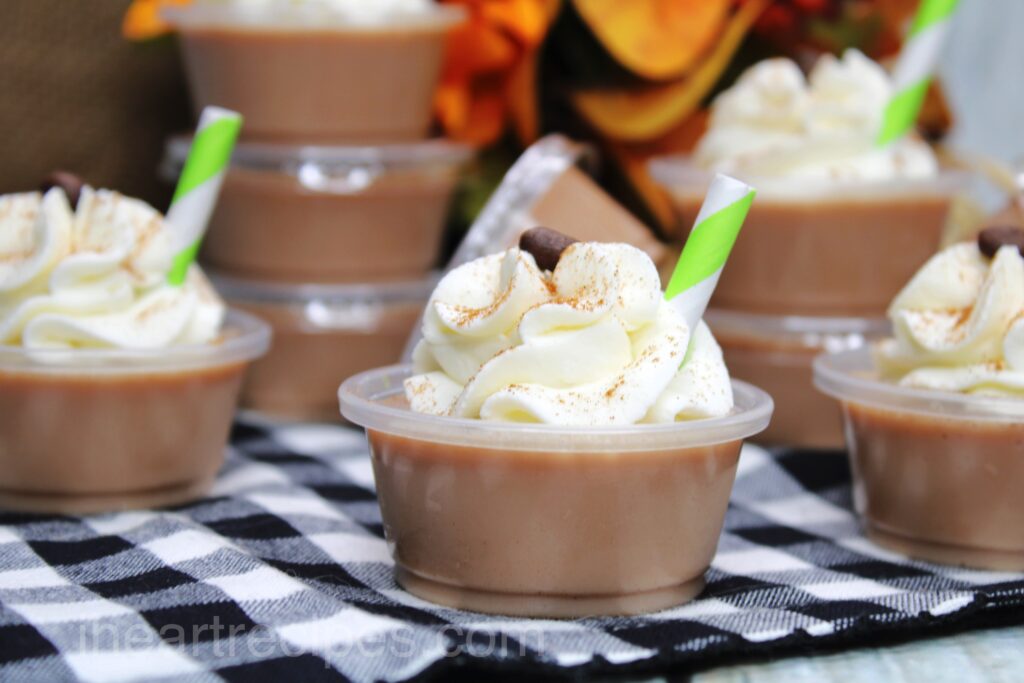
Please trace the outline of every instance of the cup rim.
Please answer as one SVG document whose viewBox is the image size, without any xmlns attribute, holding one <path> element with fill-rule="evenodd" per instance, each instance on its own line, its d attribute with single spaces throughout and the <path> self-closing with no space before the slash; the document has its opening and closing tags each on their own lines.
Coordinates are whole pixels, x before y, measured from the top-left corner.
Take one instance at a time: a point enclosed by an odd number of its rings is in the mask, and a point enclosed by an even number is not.
<svg viewBox="0 0 1024 683">
<path fill-rule="evenodd" d="M 821 348 L 833 351 L 859 347 L 871 340 L 891 333 L 891 324 L 886 317 L 867 318 L 861 317 L 828 317 L 750 313 L 730 309 L 712 308 L 706 311 L 704 319 L 716 337 L 750 339 L 774 343 L 778 345 L 788 344 L 807 349 Z"/>
<path fill-rule="evenodd" d="M 869 346 L 837 353 L 817 355 L 813 363 L 814 384 L 819 391 L 841 401 L 894 412 L 909 413 L 945 420 L 962 420 L 1007 423 L 1019 423 L 1024 417 L 1024 400 L 1006 397 L 982 396 L 953 392 L 906 387 L 874 377 L 874 364 Z"/>
<path fill-rule="evenodd" d="M 970 174 L 963 170 L 941 167 L 936 176 L 925 178 L 898 178 L 884 180 L 829 182 L 799 181 L 795 183 L 777 179 L 736 174 L 738 178 L 759 189 L 758 202 L 800 203 L 850 199 L 887 201 L 893 197 L 910 192 L 918 192 L 932 196 L 946 196 L 966 186 Z M 647 169 L 653 179 L 671 195 L 682 190 L 692 190 L 696 199 L 703 199 L 706 188 L 714 176 L 714 172 L 697 165 L 690 154 L 672 154 L 652 157 L 647 163 Z M 780 191 L 782 184 L 794 185 L 792 190 Z"/>
<path fill-rule="evenodd" d="M 411 304 L 423 305 L 436 285 L 440 275 L 435 271 L 421 278 L 401 281 L 321 283 L 291 283 L 247 278 L 225 272 L 207 269 L 207 274 L 216 291 L 227 300 L 249 304 L 307 305 L 314 302 L 338 306 L 361 304 L 385 306 Z"/>
<path fill-rule="evenodd" d="M 435 5 L 427 12 L 392 12 L 379 20 L 365 21 L 352 21 L 341 12 L 321 11 L 312 16 L 289 11 L 287 3 L 279 3 L 280 11 L 268 12 L 262 17 L 249 10 L 241 9 L 228 4 L 221 5 L 196 3 L 191 5 L 163 7 L 160 11 L 160 17 L 178 30 L 229 29 L 240 31 L 253 31 L 283 33 L 299 31 L 320 33 L 381 32 L 406 28 L 440 29 L 446 31 L 468 19 L 468 13 L 464 7 L 451 5 Z"/>
<path fill-rule="evenodd" d="M 660 424 L 641 424 L 607 427 L 571 427 L 555 425 L 513 423 L 438 416 L 414 412 L 407 408 L 380 404 L 380 400 L 401 393 L 403 380 L 412 374 L 410 364 L 381 367 L 360 373 L 345 380 L 338 390 L 341 413 L 348 420 L 367 429 L 407 438 L 453 445 L 512 451 L 578 452 L 607 454 L 664 450 L 679 450 L 713 445 L 743 439 L 763 431 L 768 425 L 774 406 L 772 398 L 763 390 L 741 381 L 731 380 L 737 409 L 729 416 Z"/>
<path fill-rule="evenodd" d="M 260 357 L 270 348 L 271 330 L 269 325 L 257 317 L 230 307 L 226 313 L 220 338 L 211 343 L 183 345 L 149 349 L 126 349 L 110 348 L 34 349 L 10 345 L 0 345 L 0 372 L 58 375 L 135 375 L 196 370 L 245 363 Z"/>
<path fill-rule="evenodd" d="M 292 144 L 284 142 L 263 142 L 239 141 L 232 153 L 231 165 L 241 170 L 269 170 L 296 175 L 306 165 L 313 165 L 325 172 L 348 172 L 356 168 L 369 167 L 380 173 L 394 170 L 427 168 L 433 166 L 458 167 L 470 160 L 474 153 L 473 147 L 468 144 L 437 138 L 423 141 L 375 145 L 359 144 L 345 145 L 333 144 Z M 193 137 L 190 133 L 170 136 L 166 141 L 162 172 L 175 175 L 187 157 Z"/>
</svg>

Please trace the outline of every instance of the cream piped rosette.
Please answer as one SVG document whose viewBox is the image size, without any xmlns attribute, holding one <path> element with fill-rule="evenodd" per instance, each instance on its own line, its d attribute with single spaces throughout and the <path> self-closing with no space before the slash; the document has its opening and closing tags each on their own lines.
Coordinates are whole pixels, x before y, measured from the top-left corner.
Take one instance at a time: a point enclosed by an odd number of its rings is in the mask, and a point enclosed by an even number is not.
<svg viewBox="0 0 1024 683">
<path fill-rule="evenodd" d="M 955 244 L 934 256 L 915 276 L 894 300 L 889 310 L 894 329 L 894 338 L 883 341 L 875 349 L 876 364 L 883 376 L 909 387 L 982 394 L 1024 396 L 1024 260 L 1016 246 L 1004 246 L 989 260 L 974 242 Z"/>
<path fill-rule="evenodd" d="M 713 101 L 708 131 L 700 141 L 693 155 L 697 164 L 708 170 L 757 179 L 759 188 L 774 191 L 807 186 L 793 186 L 792 181 L 820 183 L 871 182 L 899 179 L 933 178 L 938 174 L 938 163 L 927 143 L 910 134 L 883 148 L 875 144 L 893 89 L 892 79 L 881 66 L 853 48 L 840 57 L 822 56 L 806 78 L 795 62 L 785 58 L 766 59 L 745 71 L 733 86 Z"/>
<path fill-rule="evenodd" d="M 423 338 L 414 351 L 414 375 L 405 382 L 406 395 L 413 411 L 467 418 L 572 425 L 630 424 L 704 418 L 728 414 L 733 406 L 732 389 L 720 349 L 704 323 L 698 324 L 691 346 L 688 324 L 664 299 L 657 270 L 647 255 L 632 246 L 621 244 L 576 243 L 566 249 L 553 272 L 541 271 L 531 254 L 515 248 L 459 266 L 441 280 L 429 300 L 423 321 Z"/>
<path fill-rule="evenodd" d="M 100 348 L 149 349 L 182 344 L 202 344 L 217 338 L 226 309 L 197 266 L 192 267 L 182 288 L 166 284 L 173 257 L 169 230 L 160 213 L 145 203 L 108 190 L 85 188 L 74 212 L 61 188 L 50 189 L 44 196 L 36 192 L 0 196 L 0 344 L 37 348 Z"/>
</svg>

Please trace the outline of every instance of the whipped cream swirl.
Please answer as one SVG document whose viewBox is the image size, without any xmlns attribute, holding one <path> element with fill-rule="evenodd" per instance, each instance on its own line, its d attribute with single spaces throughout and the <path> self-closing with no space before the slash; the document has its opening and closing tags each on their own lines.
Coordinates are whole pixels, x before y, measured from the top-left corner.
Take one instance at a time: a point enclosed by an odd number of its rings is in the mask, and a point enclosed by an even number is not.
<svg viewBox="0 0 1024 683">
<path fill-rule="evenodd" d="M 905 386 L 976 394 L 1024 396 L 1024 259 L 1015 246 L 1003 246 L 991 260 L 983 255 L 975 242 L 957 244 L 937 254 L 919 271 L 892 303 L 889 314 L 894 326 L 895 338 L 882 341 L 875 349 L 875 361 L 882 375 Z"/>
<path fill-rule="evenodd" d="M 830 55 L 821 57 L 808 77 L 788 58 L 767 59 L 746 70 L 734 85 L 714 100 L 709 128 L 695 150 L 696 164 L 709 170 L 757 178 L 760 186 L 774 189 L 788 181 L 839 183 L 929 178 L 938 175 L 938 164 L 929 146 L 915 136 L 907 136 L 881 150 L 874 146 L 893 88 L 889 75 L 877 64 L 853 48 L 838 59 Z"/>
<path fill-rule="evenodd" d="M 413 411 L 466 418 L 571 425 L 604 425 L 696 419 L 729 414 L 733 406 L 732 388 L 720 348 L 703 322 L 692 337 L 684 319 L 664 301 L 657 270 L 648 256 L 632 246 L 621 244 L 578 243 L 566 248 L 554 272 L 541 271 L 531 254 L 515 248 L 462 265 L 443 277 L 430 298 L 424 315 L 423 338 L 414 351 L 414 375 L 405 382 L 405 391 Z"/>
<path fill-rule="evenodd" d="M 94 190 L 88 187 L 83 190 L 77 209 L 73 212 L 62 189 L 54 188 L 45 194 L 29 193 L 0 196 L 0 344 L 39 348 L 105 347 L 131 349 L 147 349 L 209 342 L 218 335 L 226 309 L 197 266 L 192 267 L 183 286 L 176 287 L 166 284 L 173 256 L 168 228 L 160 214 L 144 202 L 107 190 Z"/>
</svg>

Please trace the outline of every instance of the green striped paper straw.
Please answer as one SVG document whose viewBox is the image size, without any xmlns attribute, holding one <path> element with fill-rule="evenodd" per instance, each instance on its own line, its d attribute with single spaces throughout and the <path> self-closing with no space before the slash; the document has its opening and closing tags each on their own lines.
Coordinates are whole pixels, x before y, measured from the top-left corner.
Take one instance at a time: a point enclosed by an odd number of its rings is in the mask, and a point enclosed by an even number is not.
<svg viewBox="0 0 1024 683">
<path fill-rule="evenodd" d="M 219 193 L 242 122 L 241 115 L 233 111 L 213 106 L 205 108 L 201 114 L 199 124 L 165 219 L 172 228 L 173 264 L 168 276 L 169 285 L 179 286 L 184 283 L 190 266 L 195 260 L 201 241 L 218 198 Z"/>
<path fill-rule="evenodd" d="M 912 25 L 910 33 L 899 56 L 893 72 L 893 95 L 884 112 L 882 125 L 877 142 L 878 147 L 883 147 L 905 135 L 913 127 L 922 106 L 951 22 L 951 18 L 960 0 L 922 0 Z"/>
<path fill-rule="evenodd" d="M 665 293 L 666 300 L 684 317 L 692 334 L 705 311 L 755 196 L 756 192 L 751 186 L 723 174 L 717 174 L 709 188 L 692 230 L 684 246 Z"/>
</svg>

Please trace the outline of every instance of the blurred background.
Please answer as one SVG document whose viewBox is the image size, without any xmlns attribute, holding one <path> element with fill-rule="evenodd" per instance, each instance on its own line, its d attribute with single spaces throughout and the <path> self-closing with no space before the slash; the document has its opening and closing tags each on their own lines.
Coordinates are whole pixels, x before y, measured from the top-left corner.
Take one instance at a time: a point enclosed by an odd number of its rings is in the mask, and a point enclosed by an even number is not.
<svg viewBox="0 0 1024 683">
<path fill-rule="evenodd" d="M 807 65 L 820 53 L 858 47 L 879 60 L 895 54 L 917 3 L 910 0 L 469 0 L 455 0 L 470 9 L 472 21 L 452 37 L 435 106 L 438 132 L 483 149 L 476 166 L 466 177 L 453 213 L 453 225 L 465 227 L 520 149 L 545 132 L 558 131 L 593 141 L 604 151 L 603 184 L 647 224 L 657 230 L 670 230 L 670 212 L 645 176 L 643 161 L 652 154 L 688 149 L 702 129 L 706 104 L 747 65 L 772 54 L 788 55 Z M 70 168 L 98 186 L 110 186 L 165 207 L 171 189 L 155 175 L 166 138 L 193 125 L 175 39 L 154 22 L 156 0 L 5 0 L 0 5 L 0 127 L 9 132 L 0 174 L 0 192 L 29 189 L 54 168 Z M 1018 0 L 964 0 L 941 64 L 941 94 L 932 94 L 922 126 L 954 147 L 1013 162 L 1024 156 L 1024 138 L 1016 129 L 1024 114 L 1024 95 L 1013 85 L 1024 62 L 1024 4 Z"/>
</svg>

